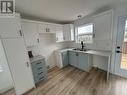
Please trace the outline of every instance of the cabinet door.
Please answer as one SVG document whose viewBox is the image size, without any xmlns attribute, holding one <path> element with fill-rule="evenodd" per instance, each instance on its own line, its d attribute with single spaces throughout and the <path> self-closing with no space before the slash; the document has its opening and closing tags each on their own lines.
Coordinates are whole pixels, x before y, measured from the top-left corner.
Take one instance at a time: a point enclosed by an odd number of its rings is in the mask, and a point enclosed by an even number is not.
<svg viewBox="0 0 127 95">
<path fill-rule="evenodd" d="M 48 24 L 47 25 L 47 32 L 51 33 L 55 33 L 56 31 L 56 27 L 58 27 L 54 24 L 50 23 Z"/>
<path fill-rule="evenodd" d="M 39 24 L 38 25 L 38 33 L 46 33 L 47 31 L 47 24 L 43 23 Z"/>
<path fill-rule="evenodd" d="M 77 67 L 78 63 L 78 56 L 76 52 L 70 51 L 69 52 L 69 64 L 73 66 Z"/>
<path fill-rule="evenodd" d="M 68 51 L 64 51 L 66 52 L 62 52 L 62 59 L 63 67 L 67 66 L 68 64 Z"/>
<path fill-rule="evenodd" d="M 78 53 L 78 68 L 85 71 L 88 71 L 89 69 L 88 56 L 88 54 L 80 53 Z"/>
<path fill-rule="evenodd" d="M 39 36 L 37 32 L 37 24 L 32 22 L 24 21 L 22 21 L 22 27 L 25 39 L 26 45 L 29 46 L 34 46 L 38 44 L 39 42 Z"/>
<path fill-rule="evenodd" d="M 98 40 L 102 40 L 111 39 L 112 34 L 111 33 L 112 19 L 112 13 L 110 12 L 105 12 L 107 13 L 103 13 L 95 17 L 94 18 L 94 30 L 95 38 L 93 39 Z"/>
<path fill-rule="evenodd" d="M 74 39 L 74 28 L 72 24 L 67 24 L 63 26 L 63 29 L 64 41 L 73 41 Z"/>
<path fill-rule="evenodd" d="M 24 41 L 24 39 L 23 38 L 19 38 L 17 39 L 3 39 L 3 45 L 5 49 L 6 54 L 8 61 L 9 66 L 12 74 L 12 79 L 13 77 L 16 93 L 16 95 L 21 95 L 27 91 L 34 87 L 34 82 L 32 74 L 32 72 L 29 60 L 25 46 Z"/>
<path fill-rule="evenodd" d="M 63 40 L 63 26 L 61 25 L 58 26 L 57 24 L 56 29 L 56 42 L 62 42 Z"/>
<path fill-rule="evenodd" d="M 20 17 L 15 16 L 17 17 L 13 18 L 0 18 L 0 34 L 1 38 L 12 38 L 23 37 L 23 35 L 21 29 L 20 21 Z"/>
</svg>

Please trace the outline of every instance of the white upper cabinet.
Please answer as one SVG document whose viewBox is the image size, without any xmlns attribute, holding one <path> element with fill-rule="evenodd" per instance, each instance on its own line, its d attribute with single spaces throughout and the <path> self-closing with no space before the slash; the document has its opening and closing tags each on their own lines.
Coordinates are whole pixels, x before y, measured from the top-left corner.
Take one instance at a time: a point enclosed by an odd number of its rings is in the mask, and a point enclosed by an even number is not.
<svg viewBox="0 0 127 95">
<path fill-rule="evenodd" d="M 38 26 L 38 33 L 55 33 L 56 28 L 56 24 L 49 23 L 43 22 L 41 23 L 39 23 Z"/>
<path fill-rule="evenodd" d="M 56 26 L 56 24 L 48 23 L 47 26 L 47 32 L 52 33 L 56 33 L 57 24 Z"/>
<path fill-rule="evenodd" d="M 38 26 L 38 33 L 55 33 L 56 35 L 56 42 L 63 42 L 64 41 L 63 38 L 63 25 L 59 24 L 55 24 L 51 23 L 41 22 L 43 23 L 39 23 Z"/>
<path fill-rule="evenodd" d="M 38 33 L 47 33 L 47 24 L 43 23 L 39 23 L 38 26 Z"/>
<path fill-rule="evenodd" d="M 24 35 L 27 47 L 28 46 L 34 46 L 38 44 L 39 42 L 39 34 L 47 33 L 48 34 L 52 33 L 56 34 L 56 42 L 71 41 L 75 40 L 74 39 L 74 29 L 73 24 L 68 24 L 64 25 L 60 24 L 49 23 L 43 22 L 32 21 L 26 20 L 22 20 L 22 28 Z"/>
<path fill-rule="evenodd" d="M 12 38 L 23 37 L 23 34 L 21 29 L 20 20 L 20 15 L 18 14 L 17 13 L 16 17 L 12 18 L 0 18 L 0 34 L 1 38 Z"/>
<path fill-rule="evenodd" d="M 94 17 L 94 22 L 93 20 L 94 26 L 94 32 L 95 36 L 94 39 L 96 40 L 100 40 L 104 39 L 102 40 L 111 39 L 112 34 L 111 34 L 112 20 L 112 11 L 108 11 L 103 13 L 102 13 Z"/>
<path fill-rule="evenodd" d="M 63 25 L 57 25 L 56 30 L 56 42 L 63 42 L 64 41 L 63 36 Z"/>
<path fill-rule="evenodd" d="M 63 35 L 64 41 L 74 41 L 74 28 L 73 24 L 65 24 L 63 27 Z"/>
<path fill-rule="evenodd" d="M 25 20 L 22 20 L 22 28 L 24 35 L 25 41 L 27 46 L 36 46 L 39 42 L 39 35 L 37 31 L 39 30 L 37 28 L 38 24 L 37 23 Z"/>
</svg>

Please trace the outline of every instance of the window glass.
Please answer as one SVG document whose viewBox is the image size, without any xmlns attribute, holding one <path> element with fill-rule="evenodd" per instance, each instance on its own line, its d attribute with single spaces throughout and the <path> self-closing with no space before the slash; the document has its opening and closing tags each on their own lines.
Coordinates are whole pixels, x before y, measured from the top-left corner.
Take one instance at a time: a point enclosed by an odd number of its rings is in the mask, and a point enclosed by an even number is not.
<svg viewBox="0 0 127 95">
<path fill-rule="evenodd" d="M 88 24 L 90 25 L 86 25 L 80 26 L 77 28 L 77 32 L 76 35 L 77 33 L 76 37 L 77 35 L 76 39 L 77 43 L 81 43 L 82 40 L 84 43 L 92 43 L 93 39 L 93 24 Z"/>
</svg>

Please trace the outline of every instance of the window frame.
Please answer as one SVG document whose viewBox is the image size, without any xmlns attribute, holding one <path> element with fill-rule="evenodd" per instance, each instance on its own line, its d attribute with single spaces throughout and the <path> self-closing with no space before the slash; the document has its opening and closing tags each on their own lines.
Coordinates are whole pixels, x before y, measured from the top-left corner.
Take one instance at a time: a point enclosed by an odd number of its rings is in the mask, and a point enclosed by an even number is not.
<svg viewBox="0 0 127 95">
<path fill-rule="evenodd" d="M 81 43 L 79 42 L 78 41 L 78 35 L 79 37 L 78 32 L 78 28 L 80 27 L 92 25 L 93 29 L 93 31 L 91 35 L 92 35 L 92 41 L 90 42 L 83 42 L 87 44 L 92 44 L 93 43 L 94 33 L 94 24 L 92 23 L 88 23 L 86 24 L 79 25 L 75 27 L 75 42 L 77 43 Z"/>
</svg>

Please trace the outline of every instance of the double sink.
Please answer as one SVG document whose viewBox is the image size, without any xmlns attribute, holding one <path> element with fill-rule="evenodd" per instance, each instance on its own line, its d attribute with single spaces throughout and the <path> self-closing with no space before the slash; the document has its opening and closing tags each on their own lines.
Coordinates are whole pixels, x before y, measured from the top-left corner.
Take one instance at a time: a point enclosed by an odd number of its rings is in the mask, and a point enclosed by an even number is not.
<svg viewBox="0 0 127 95">
<path fill-rule="evenodd" d="M 85 49 L 79 48 L 75 48 L 72 50 L 79 51 L 88 51 L 90 49 Z"/>
</svg>

